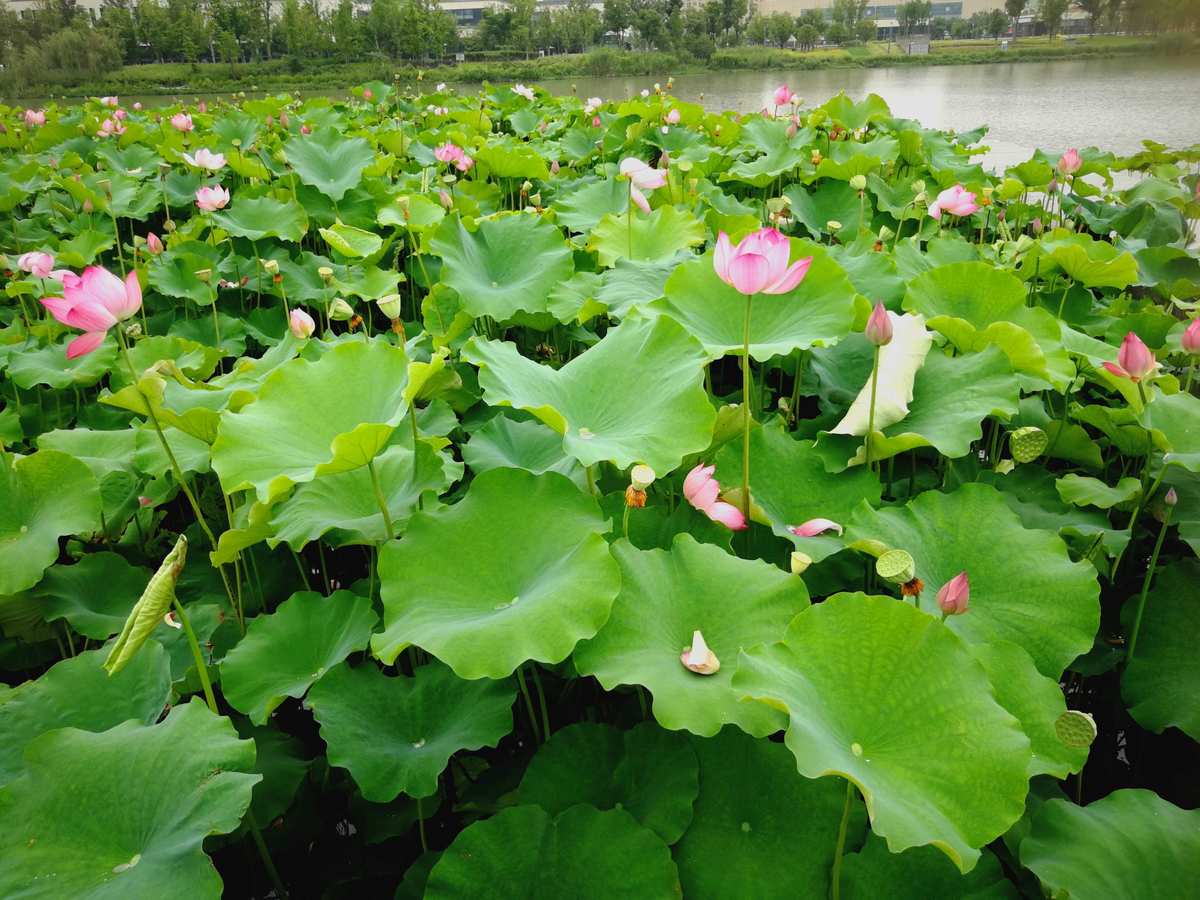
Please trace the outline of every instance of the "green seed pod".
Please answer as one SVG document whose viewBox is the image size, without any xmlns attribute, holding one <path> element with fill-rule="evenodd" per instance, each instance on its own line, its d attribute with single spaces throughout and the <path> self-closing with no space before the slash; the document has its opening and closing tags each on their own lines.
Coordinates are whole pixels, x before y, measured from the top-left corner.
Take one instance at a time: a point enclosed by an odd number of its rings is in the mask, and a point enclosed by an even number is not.
<svg viewBox="0 0 1200 900">
<path fill-rule="evenodd" d="M 153 575 L 143 593 L 131 611 L 118 638 L 103 665 L 110 676 L 114 675 L 128 664 L 170 608 L 175 598 L 175 586 L 186 562 L 187 539 L 181 534 L 175 546 L 164 560 L 157 572 Z"/>
<path fill-rule="evenodd" d="M 1035 426 L 1027 426 L 1014 430 L 1010 435 L 1010 448 L 1013 458 L 1019 463 L 1029 463 L 1038 458 L 1045 450 L 1048 444 L 1048 436 L 1043 430 Z"/>
<path fill-rule="evenodd" d="M 912 581 L 915 577 L 915 562 L 912 556 L 906 551 L 898 549 L 891 549 L 879 556 L 876 563 L 876 570 L 878 575 L 885 580 L 897 584 L 905 584 Z"/>
<path fill-rule="evenodd" d="M 1097 727 L 1092 715 L 1076 710 L 1066 710 L 1055 720 L 1055 731 L 1058 738 L 1064 745 L 1074 748 L 1084 748 L 1089 747 L 1097 736 Z"/>
</svg>

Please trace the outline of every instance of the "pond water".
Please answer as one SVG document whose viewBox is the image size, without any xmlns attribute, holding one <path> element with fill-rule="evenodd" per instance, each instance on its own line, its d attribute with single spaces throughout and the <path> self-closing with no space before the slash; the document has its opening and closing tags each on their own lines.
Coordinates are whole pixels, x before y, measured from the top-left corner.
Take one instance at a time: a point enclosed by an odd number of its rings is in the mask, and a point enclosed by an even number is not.
<svg viewBox="0 0 1200 900">
<path fill-rule="evenodd" d="M 1200 142 L 1200 58 L 1177 57 L 1136 59 L 1127 57 L 1111 59 L 869 69 L 789 70 L 716 72 L 676 77 L 673 93 L 682 99 L 696 101 L 703 95 L 706 106 L 747 112 L 762 109 L 779 83 L 786 83 L 809 104 L 819 103 L 842 90 L 856 100 L 872 92 L 881 96 L 897 116 L 919 120 L 924 126 L 967 130 L 986 123 L 991 129 L 982 142 L 991 148 L 984 162 L 998 168 L 1027 159 L 1037 146 L 1055 153 L 1070 146 L 1096 146 L 1122 154 L 1140 150 L 1142 139 L 1152 139 L 1176 147 Z M 625 97 L 652 85 L 653 78 L 614 77 L 539 82 L 540 86 L 558 93 L 569 92 L 574 82 L 581 97 L 599 96 L 607 100 Z"/>
</svg>

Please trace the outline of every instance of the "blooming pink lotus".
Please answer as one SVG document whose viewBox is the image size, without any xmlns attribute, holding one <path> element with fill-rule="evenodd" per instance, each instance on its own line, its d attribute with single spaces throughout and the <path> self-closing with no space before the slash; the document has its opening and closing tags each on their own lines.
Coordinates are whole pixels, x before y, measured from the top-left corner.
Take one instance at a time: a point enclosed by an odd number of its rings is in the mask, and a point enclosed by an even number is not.
<svg viewBox="0 0 1200 900">
<path fill-rule="evenodd" d="M 966 191 L 961 184 L 956 184 L 940 193 L 930 206 L 928 211 L 930 216 L 936 220 L 940 220 L 942 213 L 946 212 L 959 217 L 970 215 L 976 211 L 979 207 L 974 193 Z"/>
<path fill-rule="evenodd" d="M 725 232 L 720 232 L 714 253 L 714 269 L 720 279 L 746 296 L 762 293 L 769 294 L 781 294 L 790 292 L 804 279 L 812 263 L 812 257 L 802 258 L 789 265 L 790 243 L 787 237 L 774 228 L 763 228 L 746 236 L 735 247 Z"/>
<path fill-rule="evenodd" d="M 120 121 L 124 121 L 127 117 L 128 113 L 122 109 L 117 109 L 113 114 L 116 119 Z"/>
<path fill-rule="evenodd" d="M 299 308 L 295 308 L 290 311 L 288 319 L 289 330 L 294 337 L 300 340 L 306 339 L 311 336 L 315 329 L 315 323 L 312 317 L 305 311 Z"/>
<path fill-rule="evenodd" d="M 449 141 L 436 147 L 434 151 L 434 155 L 437 160 L 444 163 L 453 163 L 462 157 L 464 150 Z"/>
<path fill-rule="evenodd" d="M 162 253 L 164 249 L 163 241 L 153 232 L 149 232 L 146 237 L 147 251 L 153 255 L 158 255 Z"/>
<path fill-rule="evenodd" d="M 203 186 L 196 191 L 196 204 L 199 209 L 206 212 L 211 212 L 222 209 L 229 203 L 231 198 L 228 189 L 219 185 L 214 186 Z"/>
<path fill-rule="evenodd" d="M 454 163 L 456 169 L 461 172 L 467 172 L 474 166 L 475 162 L 473 158 L 464 152 Z"/>
<path fill-rule="evenodd" d="M 792 95 L 790 88 L 785 84 L 781 84 L 776 89 L 773 96 L 775 106 L 785 106 L 790 102 Z"/>
<path fill-rule="evenodd" d="M 748 527 L 743 512 L 733 505 L 718 499 L 721 490 L 719 482 L 713 476 L 716 466 L 699 464 L 690 471 L 684 480 L 683 491 L 685 498 L 691 505 L 714 521 L 724 525 L 732 530 L 743 530 Z"/>
<path fill-rule="evenodd" d="M 118 96 L 103 96 L 99 98 L 100 104 L 107 107 L 114 108 L 118 106 Z"/>
<path fill-rule="evenodd" d="M 373 101 L 374 97 L 373 91 L 369 88 L 364 88 L 363 95 L 364 99 L 368 101 Z"/>
<path fill-rule="evenodd" d="M 25 253 L 18 257 L 18 268 L 40 279 L 48 278 L 53 270 L 54 262 L 54 257 L 46 252 L 34 251 Z"/>
<path fill-rule="evenodd" d="M 1079 171 L 1083 163 L 1082 159 L 1077 149 L 1071 148 L 1064 153 L 1058 162 L 1057 167 L 1058 172 L 1062 175 L 1072 175 Z"/>
<path fill-rule="evenodd" d="M 184 112 L 180 112 L 173 115 L 170 120 L 170 124 L 177 130 L 184 133 L 190 132 L 194 130 L 194 124 L 190 115 Z"/>
<path fill-rule="evenodd" d="M 191 166 L 215 172 L 224 167 L 226 163 L 226 157 L 220 153 L 215 153 L 205 148 L 201 148 L 194 155 L 186 153 L 182 154 L 184 160 Z"/>
<path fill-rule="evenodd" d="M 133 109 L 136 111 L 140 111 L 144 108 L 140 101 L 133 104 Z"/>
<path fill-rule="evenodd" d="M 44 125 L 46 121 L 46 115 L 44 110 L 25 109 L 24 114 L 24 121 L 26 126 L 31 128 Z"/>
<path fill-rule="evenodd" d="M 799 537 L 811 537 L 819 535 L 827 531 L 836 531 L 839 536 L 843 533 L 843 528 L 840 524 L 829 519 L 821 518 L 815 518 L 807 521 L 798 526 L 788 526 L 788 531 Z"/>
<path fill-rule="evenodd" d="M 1158 366 L 1154 355 L 1139 337 L 1132 331 L 1125 336 L 1118 352 L 1118 363 L 1104 362 L 1103 367 L 1114 375 L 1127 378 L 1135 383 L 1139 383 L 1155 372 Z"/>
<path fill-rule="evenodd" d="M 591 115 L 603 105 L 603 100 L 598 97 L 591 97 L 585 102 L 583 110 L 586 115 Z"/>
<path fill-rule="evenodd" d="M 1192 320 L 1186 329 L 1182 337 L 1181 342 L 1182 349 L 1186 352 L 1193 355 L 1200 355 L 1200 318 Z"/>
<path fill-rule="evenodd" d="M 112 118 L 105 118 L 101 124 L 100 129 L 96 132 L 96 136 L 103 138 L 123 134 L 126 130 L 124 125 L 121 124 L 119 120 Z"/>
<path fill-rule="evenodd" d="M 868 320 L 865 330 L 865 335 L 870 343 L 875 346 L 885 346 L 891 342 L 894 332 L 890 315 L 882 303 L 877 302 Z"/>
<path fill-rule="evenodd" d="M 968 609 L 970 590 L 969 578 L 965 569 L 939 589 L 936 600 L 944 616 L 964 614 Z"/>
<path fill-rule="evenodd" d="M 681 119 L 681 114 L 678 108 L 672 108 L 665 118 L 668 125 L 677 125 Z"/>
<path fill-rule="evenodd" d="M 648 214 L 650 210 L 649 203 L 643 192 L 660 188 L 666 184 L 666 174 L 662 171 L 652 167 L 643 161 L 633 157 L 629 157 L 622 160 L 620 164 L 620 172 L 630 180 L 630 198 L 642 211 Z"/>
<path fill-rule="evenodd" d="M 513 86 L 512 92 L 532 102 L 535 98 L 534 91 L 522 84 L 518 83 Z"/>
<path fill-rule="evenodd" d="M 69 360 L 91 352 L 102 343 L 109 329 L 118 323 L 135 315 L 142 303 L 142 293 L 135 271 L 130 271 L 124 282 L 105 268 L 98 266 L 92 266 L 85 269 L 81 276 L 63 280 L 64 297 L 42 297 L 41 301 L 58 322 L 85 332 L 70 342 L 66 355 Z"/>
</svg>

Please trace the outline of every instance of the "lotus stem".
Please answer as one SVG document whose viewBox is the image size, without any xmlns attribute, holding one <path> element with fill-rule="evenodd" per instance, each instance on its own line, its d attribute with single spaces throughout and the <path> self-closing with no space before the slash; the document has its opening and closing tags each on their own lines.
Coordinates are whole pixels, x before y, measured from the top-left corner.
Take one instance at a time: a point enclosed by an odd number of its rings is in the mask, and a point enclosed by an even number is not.
<svg viewBox="0 0 1200 900">
<path fill-rule="evenodd" d="M 854 783 L 847 778 L 844 804 L 838 832 L 837 840 L 831 873 L 831 892 L 832 900 L 840 900 L 840 873 L 854 791 Z"/>
<path fill-rule="evenodd" d="M 539 732 L 538 722 L 529 690 L 524 676 L 523 667 L 518 667 L 516 671 L 519 689 L 524 701 L 530 724 L 530 728 L 536 742 L 540 744 L 544 741 Z"/>
<path fill-rule="evenodd" d="M 1165 461 L 1158 475 L 1148 491 L 1144 493 L 1135 506 L 1131 514 L 1127 529 L 1130 533 L 1130 542 L 1133 538 L 1133 530 L 1146 504 L 1154 495 L 1157 491 L 1166 473 L 1167 467 Z M 1118 554 L 1110 570 L 1110 581 L 1114 581 L 1120 564 L 1128 546 L 1128 542 Z"/>
<path fill-rule="evenodd" d="M 548 707 L 537 664 L 530 662 L 530 668 L 534 684 L 534 688 L 537 694 L 541 716 L 542 731 L 544 738 L 548 740 L 551 734 L 551 728 L 548 711 Z"/>
<path fill-rule="evenodd" d="M 367 465 L 377 502 L 382 515 L 388 540 L 393 540 L 395 536 L 393 524 L 374 464 L 374 460 L 370 460 Z M 415 461 L 415 445 L 414 447 L 414 465 Z"/>
<path fill-rule="evenodd" d="M 742 470 L 741 499 L 743 515 L 748 525 L 750 517 L 750 492 L 749 485 L 750 463 L 750 436 L 751 418 L 750 405 L 752 393 L 752 381 L 750 357 L 750 332 L 753 295 L 747 295 L 744 323 L 742 369 L 743 438 L 742 443 Z"/>
<path fill-rule="evenodd" d="M 1183 389 L 1184 393 L 1190 393 L 1192 385 L 1194 373 L 1196 366 L 1195 360 L 1189 366 Z"/>
<path fill-rule="evenodd" d="M 873 437 L 878 375 L 880 352 L 880 346 L 875 346 L 874 351 L 874 356 L 871 380 L 871 388 L 868 423 L 868 430 L 865 445 L 865 460 L 867 469 L 871 469 L 872 463 L 871 445 Z"/>
<path fill-rule="evenodd" d="M 189 618 L 183 606 L 177 598 L 173 598 L 173 606 L 184 631 L 196 665 L 203 692 L 210 711 L 216 716 L 220 716 L 208 671 L 197 639 Z"/>
<path fill-rule="evenodd" d="M 1166 534 L 1171 522 L 1173 507 L 1167 504 L 1164 517 L 1144 576 L 1124 665 L 1127 667 L 1133 660 L 1149 589 Z"/>
</svg>

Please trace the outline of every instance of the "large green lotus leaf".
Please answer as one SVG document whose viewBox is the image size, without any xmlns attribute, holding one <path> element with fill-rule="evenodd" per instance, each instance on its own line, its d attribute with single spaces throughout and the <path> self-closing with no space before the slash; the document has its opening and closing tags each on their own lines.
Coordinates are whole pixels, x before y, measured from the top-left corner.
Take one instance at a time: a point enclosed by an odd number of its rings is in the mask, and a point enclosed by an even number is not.
<svg viewBox="0 0 1200 900">
<path fill-rule="evenodd" d="M 1089 287 L 1109 287 L 1123 289 L 1139 280 L 1136 258 L 1128 251 L 1121 252 L 1111 243 L 1094 239 L 1087 235 L 1070 233 L 1059 230 L 1046 240 L 1041 248 L 1040 260 L 1025 258 L 1022 268 L 1023 273 L 1036 260 L 1039 274 L 1043 278 L 1060 270 L 1074 281 Z"/>
<path fill-rule="evenodd" d="M 672 258 L 676 253 L 705 242 L 704 224 L 689 213 L 672 206 L 661 206 L 647 215 L 634 212 L 631 226 L 628 210 L 622 214 L 607 213 L 591 230 L 586 247 L 597 253 L 601 266 L 612 266 L 620 259 L 639 261 L 657 261 Z"/>
<path fill-rule="evenodd" d="M 667 846 L 650 830 L 640 825 L 629 813 L 618 809 L 602 811 L 581 803 L 554 817 L 535 805 L 514 806 L 462 830 L 430 872 L 424 896 L 427 900 L 473 900 L 482 896 L 492 900 L 554 900 L 561 897 L 576 900 L 635 900 L 676 900 L 680 895 L 679 880 Z"/>
<path fill-rule="evenodd" d="M 801 184 L 794 184 L 783 192 L 789 202 L 789 207 L 797 221 L 815 236 L 830 234 L 829 222 L 841 223 L 836 233 L 851 241 L 858 231 L 859 213 L 860 208 L 858 194 L 846 181 L 824 180 L 813 191 Z M 872 214 L 870 200 L 864 204 L 863 214 L 868 226 Z"/>
<path fill-rule="evenodd" d="M 35 591 L 42 605 L 42 614 L 46 621 L 67 620 L 73 630 L 88 638 L 104 640 L 121 630 L 129 613 L 146 587 L 152 573 L 145 569 L 132 565 L 117 553 L 99 552 L 86 555 L 74 565 L 55 565 L 49 569 Z"/>
<path fill-rule="evenodd" d="M 1008 272 L 982 261 L 952 263 L 927 271 L 910 281 L 903 303 L 905 309 L 923 314 L 932 328 L 944 334 L 963 352 L 979 351 L 992 344 L 1004 351 L 1014 370 L 1029 378 L 1031 386 L 1050 385 L 1062 391 L 1076 372 L 1064 348 L 1061 326 L 1047 311 L 1026 306 L 1026 289 L 1020 280 Z"/>
<path fill-rule="evenodd" d="M 159 644 L 150 643 L 117 675 L 110 677 L 102 666 L 107 651 L 98 649 L 59 662 L 35 680 L 25 682 L 11 691 L 0 705 L 0 784 L 7 783 L 21 772 L 22 752 L 30 741 L 50 730 L 67 727 L 99 732 L 131 719 L 150 724 L 157 720 L 170 696 L 171 681 L 167 654 Z"/>
<path fill-rule="evenodd" d="M 547 298 L 554 287 L 571 276 L 574 270 L 572 252 L 558 228 L 542 217 L 525 214 L 515 214 L 480 221 L 475 232 L 468 231 L 458 217 L 447 218 L 439 227 L 431 242 L 432 251 L 443 258 L 442 281 L 458 293 L 464 310 L 474 317 L 489 316 L 499 321 L 509 320 L 519 312 L 545 312 Z"/>
<path fill-rule="evenodd" d="M 344 257 L 351 259 L 360 259 L 373 256 L 383 247 L 383 239 L 376 233 L 345 224 L 339 219 L 329 228 L 319 228 L 320 235 L 331 248 Z"/>
<path fill-rule="evenodd" d="M 66 346 L 73 337 L 65 337 L 59 341 L 41 346 L 30 346 L 10 356 L 7 367 L 7 375 L 15 384 L 23 389 L 29 389 L 37 385 L 45 385 L 58 390 L 74 387 L 89 387 L 97 383 L 104 375 L 117 366 L 117 346 L 115 342 L 106 340 L 97 350 L 73 360 L 66 360 Z"/>
<path fill-rule="evenodd" d="M 700 344 L 673 320 L 635 317 L 608 332 L 604 339 L 557 370 L 523 357 L 514 344 L 472 338 L 463 349 L 461 358 L 479 367 L 479 382 L 488 404 L 526 409 L 562 435 L 564 451 L 586 467 L 605 460 L 621 468 L 645 462 L 661 475 L 678 467 L 686 455 L 704 450 L 709 445 L 716 416 L 703 385 L 705 356 Z"/>
<path fill-rule="evenodd" d="M 893 853 L 929 843 L 944 851 L 964 873 L 971 870 L 980 857 L 980 848 L 1006 831 L 1023 813 L 1031 745 L 1016 720 L 995 701 L 987 675 L 964 644 L 935 618 L 893 598 L 839 593 L 795 618 L 784 641 L 742 653 L 732 687 L 742 694 L 788 710 L 789 724 L 785 739 L 802 774 L 813 779 L 834 773 L 851 779 L 863 793 L 874 832 L 886 838 Z"/>
<path fill-rule="evenodd" d="M 1116 505 L 1130 502 L 1140 494 L 1142 489 L 1141 483 L 1137 478 L 1129 477 L 1123 478 L 1113 487 L 1096 478 L 1069 473 L 1056 481 L 1056 489 L 1062 501 L 1078 506 L 1095 506 L 1101 509 L 1109 509 Z"/>
<path fill-rule="evenodd" d="M 475 153 L 476 160 L 490 170 L 491 174 L 499 178 L 515 178 L 549 180 L 549 171 L 545 159 L 532 146 L 515 142 L 508 144 L 501 143 L 497 136 L 496 140 L 490 141 Z"/>
<path fill-rule="evenodd" d="M 351 544 L 379 544 L 388 538 L 369 471 L 361 467 L 352 471 L 323 476 L 297 487 L 292 496 L 275 508 L 272 519 L 273 533 L 267 540 L 271 547 L 285 541 L 297 550 L 333 531 L 330 544 L 336 546 Z M 404 529 L 422 494 L 429 490 L 439 495 L 461 476 L 462 466 L 436 452 L 426 441 L 418 441 L 416 455 L 408 446 L 392 445 L 375 459 L 375 469 L 397 534 Z"/>
<path fill-rule="evenodd" d="M 674 850 L 685 897 L 701 900 L 773 900 L 780 897 L 823 898 L 829 895 L 830 873 L 845 796 L 844 783 L 837 779 L 808 780 L 797 772 L 795 761 L 784 745 L 750 737 L 729 726 L 713 738 L 691 740 L 700 762 L 700 791 L 692 824 Z M 865 820 L 856 804 L 847 844 L 854 847 L 861 838 Z"/>
<path fill-rule="evenodd" d="M 364 168 L 375 161 L 375 154 L 367 141 L 359 137 L 350 137 L 333 127 L 319 127 L 307 136 L 294 136 L 285 143 L 283 149 L 289 163 L 303 182 L 314 187 L 335 202 L 342 200 L 346 193 L 361 182 Z"/>
<path fill-rule="evenodd" d="M 521 468 L 536 474 L 551 471 L 563 474 L 582 486 L 585 482 L 583 470 L 577 461 L 564 453 L 562 438 L 557 432 L 537 421 L 516 421 L 504 415 L 497 415 L 482 427 L 473 433 L 467 443 L 461 447 L 463 461 L 476 473 L 504 467 Z"/>
<path fill-rule="evenodd" d="M 137 431 L 129 428 L 114 430 L 94 430 L 82 427 L 49 431 L 38 436 L 37 445 L 40 449 L 59 451 L 74 457 L 89 467 L 97 481 L 102 481 L 109 474 L 120 471 L 129 471 L 133 466 Z"/>
<path fill-rule="evenodd" d="M 347 768 L 367 801 L 388 803 L 402 792 L 415 797 L 425 797 L 438 792 L 438 778 L 455 752 L 494 746 L 512 730 L 515 689 L 511 681 L 464 680 L 435 660 L 416 669 L 413 677 L 388 677 L 372 662 L 353 668 L 344 663 L 326 674 L 310 691 L 307 702 L 320 726 L 330 764 Z"/>
<path fill-rule="evenodd" d="M 1020 844 L 1020 862 L 1032 870 L 1049 892 L 1076 900 L 1113 900 L 1117 898 L 1175 898 L 1192 897 L 1200 880 L 1200 810 L 1183 810 L 1148 790 L 1121 789 L 1083 808 L 1061 798 L 1045 802 L 1033 819 L 1031 832 Z"/>
<path fill-rule="evenodd" d="M 0 596 L 18 593 L 36 584 L 44 571 L 59 555 L 58 538 L 67 535 L 88 532 L 100 526 L 100 495 L 96 479 L 85 464 L 64 453 L 52 450 L 42 450 L 29 456 L 9 455 L 0 460 Z"/>
<path fill-rule="evenodd" d="M 1029 770 L 1030 777 L 1046 774 L 1062 779 L 1081 770 L 1087 758 L 1088 748 L 1065 745 L 1057 735 L 1055 722 L 1066 710 L 1065 698 L 1057 682 L 1040 674 L 1028 653 L 1018 645 L 1002 641 L 991 643 L 975 643 L 968 646 L 989 676 L 998 703 L 1018 719 L 1031 744 L 1032 757 Z"/>
<path fill-rule="evenodd" d="M 813 441 L 797 441 L 777 425 L 767 425 L 750 432 L 750 489 L 753 500 L 766 514 L 773 532 L 790 541 L 814 561 L 819 561 L 845 548 L 842 539 L 832 533 L 811 537 L 798 537 L 787 529 L 814 518 L 827 518 L 844 526 L 861 501 L 877 506 L 882 492 L 878 476 L 863 466 L 835 475 L 828 472 L 820 455 L 813 451 Z M 716 477 L 722 485 L 740 485 L 742 472 L 741 446 L 739 441 L 729 441 L 718 451 Z"/>
<path fill-rule="evenodd" d="M 1200 472 L 1200 398 L 1181 392 L 1171 395 L 1158 394 L 1149 406 L 1149 416 L 1157 444 L 1165 451 L 1163 463 L 1179 465 L 1191 472 Z"/>
<path fill-rule="evenodd" d="M 925 583 L 918 604 L 933 615 L 939 615 L 936 599 L 937 590 L 961 571 L 968 571 L 971 587 L 969 613 L 949 618 L 945 625 L 968 641 L 988 643 L 1006 639 L 1026 649 L 1042 674 L 1056 679 L 1068 664 L 1091 648 L 1099 623 L 1098 586 L 1095 569 L 1089 563 L 1072 561 L 1062 540 L 1052 532 L 1027 529 L 995 488 L 981 484 L 964 484 L 952 493 L 925 492 L 903 507 L 875 510 L 864 504 L 856 512 L 846 532 L 849 541 L 873 540 L 908 551 L 915 560 L 916 576 Z"/>
<path fill-rule="evenodd" d="M 263 724 L 278 705 L 287 697 L 299 698 L 326 673 L 353 652 L 365 649 L 377 620 L 369 599 L 345 590 L 338 590 L 326 597 L 314 592 L 298 592 L 282 603 L 272 614 L 252 619 L 243 638 L 225 655 L 220 667 L 222 692 L 229 703 L 257 724 Z"/>
<path fill-rule="evenodd" d="M 1122 693 L 1135 720 L 1145 728 L 1159 732 L 1170 726 L 1178 727 L 1194 739 L 1200 740 L 1200 658 L 1195 649 L 1195 636 L 1200 633 L 1200 563 L 1195 558 L 1178 560 L 1159 573 L 1146 602 L 1135 652 L 1122 677 Z M 1136 600 L 1131 598 L 1128 602 L 1132 614 Z"/>
<path fill-rule="evenodd" d="M 859 852 L 846 855 L 843 860 L 841 889 L 844 900 L 932 900 L 1015 900 L 1019 896 L 1015 886 L 1007 880 L 999 859 L 990 851 L 984 850 L 978 864 L 964 876 L 943 854 L 931 847 L 916 847 L 899 854 L 890 852 L 884 840 L 872 834 Z"/>
<path fill-rule="evenodd" d="M 553 205 L 556 221 L 573 231 L 580 233 L 590 231 L 607 214 L 621 215 L 628 208 L 629 196 L 629 183 L 615 178 L 600 179 L 593 177 L 584 177 L 558 192 Z"/>
<path fill-rule="evenodd" d="M 971 444 L 982 437 L 984 418 L 994 416 L 1007 421 L 1019 411 L 1020 385 L 1003 353 L 997 347 L 987 347 L 980 352 L 959 356 L 949 356 L 937 350 L 930 352 L 913 382 L 913 397 L 907 415 L 900 421 L 877 430 L 872 445 L 872 459 L 883 460 L 917 447 L 935 447 L 944 457 L 959 458 L 971 453 Z M 833 470 L 866 461 L 862 437 L 843 434 L 821 433 L 816 447 Z"/>
<path fill-rule="evenodd" d="M 526 770 L 518 792 L 519 802 L 536 804 L 554 816 L 581 802 L 600 809 L 623 808 L 670 845 L 678 841 L 693 819 L 693 804 L 699 790 L 697 757 L 684 734 L 666 731 L 651 722 L 641 722 L 628 732 L 600 723 L 580 722 L 559 730 L 540 748 Z"/>
<path fill-rule="evenodd" d="M 602 535 L 609 529 L 595 501 L 558 473 L 532 474 L 516 469 L 496 469 L 476 476 L 463 500 L 451 507 L 413 515 L 404 539 L 386 544 L 380 554 L 379 569 L 386 630 L 372 639 L 372 651 L 387 665 L 409 644 L 419 646 L 446 662 L 460 678 L 505 678 L 527 660 L 556 663 L 566 658 L 579 640 L 594 635 L 606 620 L 619 586 L 619 572 Z"/>
<path fill-rule="evenodd" d="M 808 593 L 800 579 L 762 561 L 742 560 L 713 545 L 697 543 L 689 534 L 679 534 L 670 550 L 639 551 L 623 539 L 613 544 L 613 552 L 621 566 L 622 584 L 610 618 L 595 638 L 577 647 L 573 660 L 581 674 L 594 675 L 607 691 L 621 684 L 643 686 L 653 694 L 653 715 L 663 727 L 711 737 L 729 722 L 749 733 L 762 737 L 782 728 L 786 720 L 777 710 L 765 705 L 744 702 L 730 686 L 739 650 L 781 638 L 793 617 L 808 606 Z M 684 667 L 679 657 L 698 629 L 722 665 L 718 673 L 700 676 Z"/>
<path fill-rule="evenodd" d="M 752 301 L 750 354 L 754 359 L 762 361 L 800 349 L 831 345 L 850 332 L 854 323 L 856 292 L 843 271 L 820 246 L 804 241 L 793 241 L 792 259 L 813 256 L 813 262 L 805 279 L 788 294 L 756 296 Z M 664 299 L 651 304 L 649 309 L 670 316 L 701 341 L 711 356 L 742 352 L 746 298 L 716 276 L 710 253 L 680 265 L 666 282 Z"/>
<path fill-rule="evenodd" d="M 256 822 L 272 823 L 287 811 L 301 783 L 307 774 L 311 763 L 304 745 L 298 738 L 269 726 L 251 726 L 243 719 L 235 723 L 240 736 L 254 740 L 256 755 L 254 770 L 263 777 L 254 787 L 251 811 Z"/>
<path fill-rule="evenodd" d="M 223 882 L 201 847 L 206 836 L 234 831 L 251 801 L 255 755 L 253 742 L 239 740 L 228 718 L 213 716 L 199 699 L 174 709 L 162 723 L 152 726 L 128 722 L 99 734 L 66 728 L 43 735 L 26 747 L 24 774 L 0 790 L 0 847 L 0 896 L 55 900 L 62 898 L 175 897 L 220 898 Z"/>
<path fill-rule="evenodd" d="M 227 209 L 212 214 L 215 222 L 231 235 L 257 241 L 270 237 L 292 242 L 299 242 L 308 230 L 308 218 L 303 207 L 293 200 L 280 200 L 267 196 L 256 198 L 240 198 Z"/>
<path fill-rule="evenodd" d="M 320 475 L 345 472 L 368 464 L 383 447 L 408 410 L 409 362 L 403 349 L 381 341 L 350 340 L 336 346 L 315 362 L 297 358 L 278 369 L 263 382 L 256 401 L 239 411 L 222 413 L 219 433 L 213 446 L 212 463 L 227 493 L 251 487 L 265 504 L 287 491 L 294 484 L 308 482 Z"/>
</svg>

